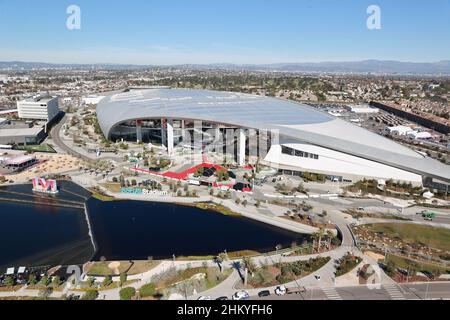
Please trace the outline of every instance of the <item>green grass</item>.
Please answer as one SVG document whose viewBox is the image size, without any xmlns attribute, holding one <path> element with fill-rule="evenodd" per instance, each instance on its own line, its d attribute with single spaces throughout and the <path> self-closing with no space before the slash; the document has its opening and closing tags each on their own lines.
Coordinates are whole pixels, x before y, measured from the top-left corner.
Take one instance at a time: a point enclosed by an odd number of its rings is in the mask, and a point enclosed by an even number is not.
<svg viewBox="0 0 450 320">
<path fill-rule="evenodd" d="M 227 255 L 229 259 L 237 259 L 245 257 L 252 257 L 262 255 L 259 252 L 251 250 L 240 250 L 242 251 L 228 252 Z M 217 256 L 211 255 L 207 255 L 209 256 L 182 256 L 176 257 L 177 262 L 178 261 L 201 261 L 212 260 Z"/>
<path fill-rule="evenodd" d="M 100 201 L 104 202 L 108 202 L 117 201 L 117 199 L 113 197 L 105 195 L 95 192 L 93 192 L 92 195 L 92 197 Z"/>
<path fill-rule="evenodd" d="M 206 285 L 208 290 L 216 286 L 230 276 L 233 270 L 231 269 L 226 270 L 224 273 L 220 273 L 216 268 L 208 268 L 200 267 L 198 268 L 193 268 L 181 271 L 177 275 L 170 278 L 162 281 L 158 283 L 156 283 L 156 287 L 160 289 L 169 287 L 174 285 L 178 283 L 186 281 L 190 279 L 194 276 L 198 274 L 205 273 L 203 274 L 211 275 L 206 277 Z"/>
<path fill-rule="evenodd" d="M 396 224 L 375 224 L 366 226 L 373 232 L 381 233 L 390 238 L 395 238 L 397 237 L 410 244 L 419 243 L 439 250 L 448 251 L 450 247 L 450 229 L 439 228 L 421 225 L 394 223 Z"/>
<path fill-rule="evenodd" d="M 357 219 L 364 218 L 372 218 L 390 220 L 411 221 L 412 221 L 412 219 L 404 217 L 392 215 L 377 213 L 371 213 L 363 212 L 352 209 L 348 209 L 343 212 L 343 213 L 351 215 L 352 217 Z"/>
<path fill-rule="evenodd" d="M 40 145 L 36 145 L 22 146 L 17 149 L 22 150 L 24 150 L 28 152 L 35 152 L 52 153 L 56 153 L 56 152 L 53 147 L 47 144 L 42 144 Z"/>
<path fill-rule="evenodd" d="M 447 268 L 442 267 L 434 264 L 421 262 L 409 259 L 392 254 L 388 254 L 387 258 L 385 263 L 389 262 L 393 262 L 397 268 L 401 268 L 407 270 L 409 269 L 419 271 L 427 271 L 433 273 L 433 274 L 440 273 L 444 274 L 450 272 L 450 266 Z"/>
<path fill-rule="evenodd" d="M 189 206 L 193 206 L 200 209 L 208 211 L 212 211 L 220 213 L 224 215 L 237 217 L 241 216 L 241 215 L 222 205 L 211 203 L 201 202 L 203 203 L 186 204 L 179 204 L 182 205 Z"/>
<path fill-rule="evenodd" d="M 143 273 L 148 271 L 159 265 L 160 263 L 159 261 L 147 260 L 141 261 L 134 261 L 131 263 L 128 261 L 120 261 L 119 272 L 122 273 L 126 272 L 129 275 L 134 275 Z M 114 271 L 107 266 L 111 263 L 109 262 L 94 262 L 90 267 L 89 265 L 88 275 L 97 276 L 108 276 L 106 275 L 114 276 L 118 276 L 112 273 Z"/>
</svg>

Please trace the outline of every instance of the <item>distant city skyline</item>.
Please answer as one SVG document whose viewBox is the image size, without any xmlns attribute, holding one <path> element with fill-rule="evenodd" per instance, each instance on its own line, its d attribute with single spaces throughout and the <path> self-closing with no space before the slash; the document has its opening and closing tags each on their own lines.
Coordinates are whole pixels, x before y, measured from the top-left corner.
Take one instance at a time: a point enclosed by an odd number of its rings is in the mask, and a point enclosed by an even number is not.
<svg viewBox="0 0 450 320">
<path fill-rule="evenodd" d="M 243 1 L 231 0 L 227 1 L 137 0 L 126 2 L 100 0 L 92 1 L 83 0 L 55 1 L 0 0 L 0 61 L 24 61 L 73 64 L 124 64 L 147 65 L 202 64 L 226 63 L 239 64 L 260 64 L 334 61 L 332 62 L 359 61 L 371 59 L 411 62 L 436 62 L 450 59 L 450 0 L 424 1 L 357 0 L 353 1 L 313 0 L 297 1 L 291 0 L 271 1 L 251 0 Z M 367 8 L 371 5 L 377 5 L 381 11 L 381 30 L 371 30 L 367 29 Z M 71 4 L 81 8 L 81 30 L 69 30 L 66 25 L 69 15 L 66 10 Z"/>
</svg>

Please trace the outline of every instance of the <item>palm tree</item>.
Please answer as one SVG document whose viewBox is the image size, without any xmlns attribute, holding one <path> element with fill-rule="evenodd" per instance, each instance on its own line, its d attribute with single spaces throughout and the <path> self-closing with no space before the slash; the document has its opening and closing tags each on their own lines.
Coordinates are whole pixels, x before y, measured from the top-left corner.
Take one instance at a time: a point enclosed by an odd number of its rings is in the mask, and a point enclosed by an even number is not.
<svg viewBox="0 0 450 320">
<path fill-rule="evenodd" d="M 324 237 L 325 233 L 323 229 L 321 227 L 318 232 L 318 239 L 319 237 L 318 244 L 318 253 L 320 253 L 321 245 L 322 238 Z"/>
<path fill-rule="evenodd" d="M 335 236 L 334 232 L 330 231 L 332 230 L 327 230 L 326 234 L 328 239 L 328 250 L 331 250 L 331 244 L 332 240 Z"/>
<path fill-rule="evenodd" d="M 319 238 L 318 232 L 315 232 L 311 234 L 311 239 L 313 240 L 312 249 L 313 249 L 312 252 L 313 254 L 316 246 L 316 242 Z"/>
<path fill-rule="evenodd" d="M 244 268 L 247 269 L 250 274 L 253 275 L 257 268 L 253 260 L 249 257 L 243 257 L 242 262 L 243 260 Z"/>
</svg>

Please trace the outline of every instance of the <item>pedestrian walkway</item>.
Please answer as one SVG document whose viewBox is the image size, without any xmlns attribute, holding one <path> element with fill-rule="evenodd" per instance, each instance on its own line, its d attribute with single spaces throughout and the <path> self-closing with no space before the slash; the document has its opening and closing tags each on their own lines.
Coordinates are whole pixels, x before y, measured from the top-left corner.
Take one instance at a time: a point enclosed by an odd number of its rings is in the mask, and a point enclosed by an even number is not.
<svg viewBox="0 0 450 320">
<path fill-rule="evenodd" d="M 399 287 L 395 284 L 387 284 L 389 285 L 385 285 L 384 288 L 387 292 L 392 300 L 404 300 L 406 299 L 402 292 L 400 291 Z"/>
<path fill-rule="evenodd" d="M 343 300 L 343 299 L 337 291 L 336 288 L 324 288 L 322 289 L 326 296 L 328 300 Z"/>
</svg>

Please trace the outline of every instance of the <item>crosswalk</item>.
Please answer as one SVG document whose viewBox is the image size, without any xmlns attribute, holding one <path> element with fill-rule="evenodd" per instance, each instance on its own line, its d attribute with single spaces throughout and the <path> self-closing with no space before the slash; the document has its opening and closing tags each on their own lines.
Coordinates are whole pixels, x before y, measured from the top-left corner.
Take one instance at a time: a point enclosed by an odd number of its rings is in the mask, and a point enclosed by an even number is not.
<svg viewBox="0 0 450 320">
<path fill-rule="evenodd" d="M 400 291 L 399 287 L 395 284 L 389 284 L 384 286 L 385 289 L 393 301 L 394 300 L 404 300 L 406 299 L 402 292 Z"/>
<path fill-rule="evenodd" d="M 328 300 L 343 300 L 341 296 L 339 294 L 335 288 L 326 288 L 322 289 L 326 296 Z"/>
</svg>

